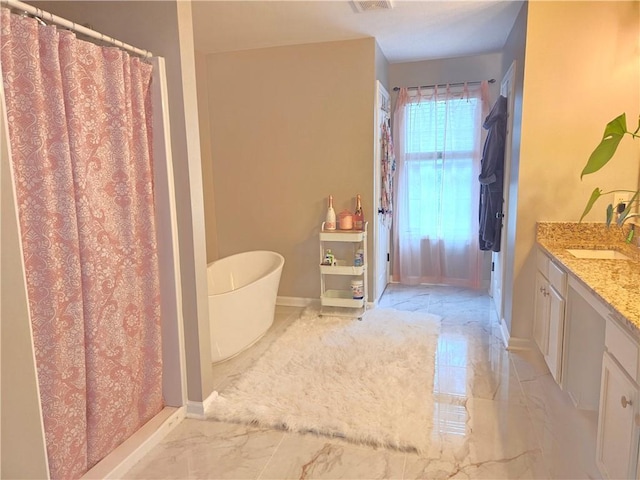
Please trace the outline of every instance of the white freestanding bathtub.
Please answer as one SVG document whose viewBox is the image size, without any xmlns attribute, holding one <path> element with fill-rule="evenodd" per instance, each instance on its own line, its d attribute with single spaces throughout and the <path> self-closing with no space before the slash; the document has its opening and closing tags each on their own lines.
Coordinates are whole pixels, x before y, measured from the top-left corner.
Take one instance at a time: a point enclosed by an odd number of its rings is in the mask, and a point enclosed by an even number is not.
<svg viewBox="0 0 640 480">
<path fill-rule="evenodd" d="M 212 362 L 217 362 L 230 358 L 250 346 L 262 337 L 273 323 L 277 295 L 284 259 L 279 253 L 268 251 L 250 251 L 223 258 L 209 264 L 207 268 L 209 313 L 211 336 Z"/>
</svg>

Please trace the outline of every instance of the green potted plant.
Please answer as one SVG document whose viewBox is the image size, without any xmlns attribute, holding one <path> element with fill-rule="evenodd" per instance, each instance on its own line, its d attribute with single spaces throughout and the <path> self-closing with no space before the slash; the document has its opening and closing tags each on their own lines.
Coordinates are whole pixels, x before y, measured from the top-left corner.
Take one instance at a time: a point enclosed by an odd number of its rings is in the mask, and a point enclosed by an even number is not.
<svg viewBox="0 0 640 480">
<path fill-rule="evenodd" d="M 581 180 L 584 175 L 596 172 L 609 162 L 615 153 L 621 140 L 625 135 L 629 135 L 633 138 L 640 138 L 640 116 L 638 120 L 638 126 L 634 132 L 628 131 L 626 121 L 626 114 L 623 113 L 610 122 L 606 125 L 602 140 L 591 154 L 581 174 Z M 626 193 L 633 194 L 631 198 L 625 205 L 624 209 L 620 212 L 616 222 L 618 226 L 622 226 L 624 222 L 634 217 L 640 217 L 639 213 L 631 213 L 631 209 L 636 202 L 640 194 L 640 190 L 612 190 L 604 193 L 600 188 L 596 187 L 593 191 L 580 218 L 580 222 L 590 212 L 594 204 L 601 196 L 613 193 Z M 614 216 L 614 206 L 611 202 L 607 207 L 606 218 L 607 226 L 610 226 Z M 634 231 L 632 229 L 627 241 L 630 241 Z"/>
</svg>

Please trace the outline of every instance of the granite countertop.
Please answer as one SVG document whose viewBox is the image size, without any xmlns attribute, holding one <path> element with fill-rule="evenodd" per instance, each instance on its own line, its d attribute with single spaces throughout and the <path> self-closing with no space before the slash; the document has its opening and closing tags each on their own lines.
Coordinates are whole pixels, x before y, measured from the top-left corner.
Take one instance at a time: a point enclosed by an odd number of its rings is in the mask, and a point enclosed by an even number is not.
<svg viewBox="0 0 640 480">
<path fill-rule="evenodd" d="M 540 222 L 537 226 L 537 244 L 556 260 L 567 272 L 575 277 L 606 304 L 607 304 L 618 319 L 631 325 L 640 332 L 640 248 L 625 242 L 625 238 L 629 228 L 627 225 L 622 229 L 615 227 L 608 228 L 603 224 L 577 223 L 562 223 Z M 633 259 L 631 260 L 580 259 L 565 250 L 572 248 L 593 249 L 611 249 L 619 251 Z"/>
</svg>

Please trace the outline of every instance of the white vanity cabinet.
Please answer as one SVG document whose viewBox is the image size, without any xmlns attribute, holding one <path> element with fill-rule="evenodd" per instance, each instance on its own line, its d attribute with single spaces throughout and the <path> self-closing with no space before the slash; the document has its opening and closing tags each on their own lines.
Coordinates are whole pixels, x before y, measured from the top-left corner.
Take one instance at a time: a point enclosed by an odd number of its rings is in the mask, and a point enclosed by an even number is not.
<svg viewBox="0 0 640 480">
<path fill-rule="evenodd" d="M 625 291 L 616 290 L 618 276 L 626 275 L 634 286 L 635 266 L 627 264 L 617 266 L 592 259 L 582 260 L 570 257 L 563 246 L 551 245 L 549 249 L 543 242 L 536 252 L 535 309 L 533 336 L 554 378 L 571 399 L 574 405 L 586 414 L 582 417 L 591 425 L 586 425 L 596 437 L 595 449 L 597 467 L 605 479 L 640 479 L 640 330 L 638 323 L 621 310 L 619 295 L 625 301 Z"/>
<path fill-rule="evenodd" d="M 565 321 L 562 389 L 566 391 L 577 408 L 594 412 L 598 411 L 600 399 L 601 373 L 605 343 L 605 326 L 610 309 L 581 282 L 570 274 L 567 281 Z"/>
<path fill-rule="evenodd" d="M 605 352 L 603 357 L 600 396 L 596 450 L 596 463 L 604 477 L 609 479 L 630 478 L 637 478 L 638 468 L 638 447 L 640 436 L 640 410 L 638 404 L 638 341 L 613 318 L 606 318 Z"/>
<path fill-rule="evenodd" d="M 534 338 L 556 382 L 560 383 L 562 374 L 562 367 L 564 332 L 565 295 L 566 291 L 566 273 L 543 252 L 538 249 L 537 254 L 537 264 L 535 302 L 535 310 L 533 330 Z"/>
</svg>

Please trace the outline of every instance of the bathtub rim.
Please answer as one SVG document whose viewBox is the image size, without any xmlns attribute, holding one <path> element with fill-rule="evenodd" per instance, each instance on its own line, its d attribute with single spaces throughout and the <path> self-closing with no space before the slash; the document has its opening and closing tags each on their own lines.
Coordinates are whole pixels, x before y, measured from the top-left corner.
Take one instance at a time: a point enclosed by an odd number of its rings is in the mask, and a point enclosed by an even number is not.
<svg viewBox="0 0 640 480">
<path fill-rule="evenodd" d="M 259 282 L 272 276 L 283 269 L 285 262 L 284 256 L 277 252 L 270 250 L 250 250 L 248 251 L 240 252 L 217 259 L 207 264 L 207 272 L 214 264 L 225 261 L 231 262 L 233 258 L 254 253 L 265 253 L 276 257 L 278 260 L 277 264 L 272 268 L 271 268 L 263 275 L 249 283 L 237 288 L 223 292 L 210 294 L 207 291 L 207 297 L 219 297 L 235 293 L 247 288 Z"/>
</svg>

